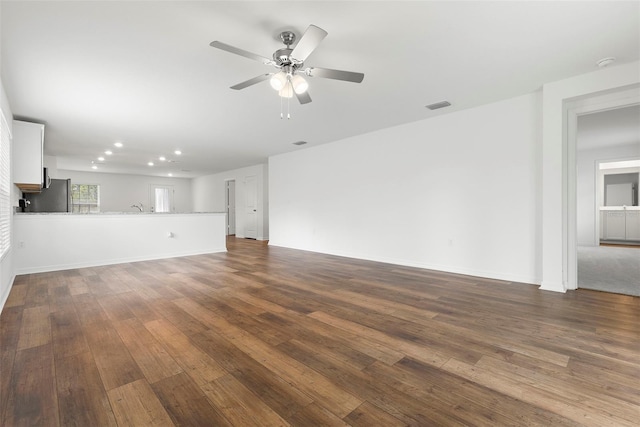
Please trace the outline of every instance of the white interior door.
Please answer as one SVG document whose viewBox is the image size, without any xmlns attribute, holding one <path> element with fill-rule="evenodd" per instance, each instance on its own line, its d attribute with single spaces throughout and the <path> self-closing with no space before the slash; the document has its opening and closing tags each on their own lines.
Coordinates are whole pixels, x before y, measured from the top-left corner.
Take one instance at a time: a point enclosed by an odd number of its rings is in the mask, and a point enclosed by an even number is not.
<svg viewBox="0 0 640 427">
<path fill-rule="evenodd" d="M 245 176 L 245 183 L 246 206 L 245 235 L 246 238 L 257 239 L 257 183 L 256 176 Z"/>
<path fill-rule="evenodd" d="M 151 185 L 150 188 L 150 200 L 151 212 L 166 213 L 175 212 L 174 201 L 174 190 L 173 186 Z"/>
<path fill-rule="evenodd" d="M 235 180 L 226 181 L 226 202 L 227 224 L 227 235 L 236 235 L 236 217 L 235 184 Z"/>
</svg>

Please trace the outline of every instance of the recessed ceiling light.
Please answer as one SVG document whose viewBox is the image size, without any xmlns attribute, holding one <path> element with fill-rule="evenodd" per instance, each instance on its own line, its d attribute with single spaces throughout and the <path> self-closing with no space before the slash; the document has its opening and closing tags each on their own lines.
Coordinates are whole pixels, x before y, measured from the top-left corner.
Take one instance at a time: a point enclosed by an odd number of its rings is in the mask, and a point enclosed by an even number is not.
<svg viewBox="0 0 640 427">
<path fill-rule="evenodd" d="M 148 161 L 148 166 L 154 166 L 154 163 L 150 161 L 149 163 Z"/>
<path fill-rule="evenodd" d="M 97 160 L 102 162 L 103 160 L 104 162 L 105 158 L 101 156 L 97 158 Z"/>
<path fill-rule="evenodd" d="M 99 168 L 95 165 L 94 164 L 91 168 L 95 170 L 96 169 L 97 169 Z"/>
<path fill-rule="evenodd" d="M 174 154 L 179 155 L 183 154 L 182 153 L 180 150 L 176 150 L 175 149 Z"/>
<path fill-rule="evenodd" d="M 114 146 L 119 148 L 123 147 L 123 143 L 121 142 L 116 142 L 115 141 Z"/>
<path fill-rule="evenodd" d="M 112 151 L 108 150 L 107 149 L 104 153 L 107 155 L 112 155 L 113 153 Z"/>
<path fill-rule="evenodd" d="M 168 176 L 171 177 L 174 175 L 172 173 L 168 173 Z"/>
<path fill-rule="evenodd" d="M 160 156 L 159 159 L 161 161 L 166 161 L 166 157 L 162 156 Z"/>
</svg>

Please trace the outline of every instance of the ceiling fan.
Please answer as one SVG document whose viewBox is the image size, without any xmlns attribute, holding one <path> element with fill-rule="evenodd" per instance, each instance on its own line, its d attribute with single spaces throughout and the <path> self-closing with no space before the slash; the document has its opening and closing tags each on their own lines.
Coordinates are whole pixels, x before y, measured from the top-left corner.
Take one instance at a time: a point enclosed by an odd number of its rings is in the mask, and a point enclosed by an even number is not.
<svg viewBox="0 0 640 427">
<path fill-rule="evenodd" d="M 272 87 L 279 92 L 280 97 L 291 98 L 294 94 L 301 104 L 312 102 L 307 90 L 309 85 L 303 76 L 325 78 L 357 83 L 363 82 L 364 74 L 355 72 L 314 67 L 303 68 L 305 61 L 327 35 L 326 31 L 314 25 L 310 25 L 295 46 L 291 47 L 296 39 L 296 35 L 291 31 L 284 31 L 279 35 L 286 47 L 275 51 L 271 59 L 218 41 L 211 42 L 210 46 L 276 67 L 279 71 L 272 73 L 266 73 L 232 86 L 231 89 L 240 90 L 269 79 Z"/>
</svg>

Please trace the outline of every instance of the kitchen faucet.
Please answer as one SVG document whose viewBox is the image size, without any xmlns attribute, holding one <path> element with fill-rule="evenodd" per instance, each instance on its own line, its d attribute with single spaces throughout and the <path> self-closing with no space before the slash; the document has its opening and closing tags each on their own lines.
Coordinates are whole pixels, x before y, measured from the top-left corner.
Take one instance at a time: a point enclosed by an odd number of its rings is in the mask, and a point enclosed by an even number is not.
<svg viewBox="0 0 640 427">
<path fill-rule="evenodd" d="M 140 212 L 143 212 L 143 205 L 141 201 L 139 205 L 135 204 L 131 205 L 132 208 L 136 208 L 139 209 Z"/>
</svg>

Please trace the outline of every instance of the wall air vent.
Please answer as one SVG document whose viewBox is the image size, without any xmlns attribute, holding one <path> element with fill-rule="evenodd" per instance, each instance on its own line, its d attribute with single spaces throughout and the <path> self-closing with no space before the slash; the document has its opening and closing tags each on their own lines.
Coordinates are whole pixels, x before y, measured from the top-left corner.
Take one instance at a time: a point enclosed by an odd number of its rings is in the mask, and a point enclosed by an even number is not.
<svg viewBox="0 0 640 427">
<path fill-rule="evenodd" d="M 427 108 L 431 110 L 434 110 L 450 106 L 452 105 L 447 101 L 440 101 L 442 102 L 433 103 L 435 104 L 426 105 L 426 109 Z"/>
<path fill-rule="evenodd" d="M 299 146 L 307 144 L 307 142 L 305 141 L 296 141 L 298 142 L 294 142 L 291 144 Z"/>
</svg>

